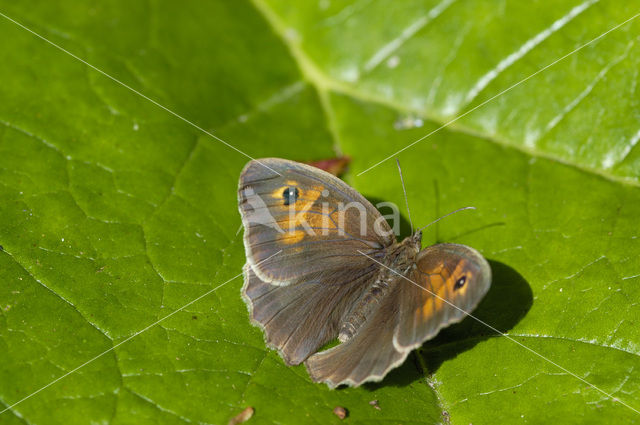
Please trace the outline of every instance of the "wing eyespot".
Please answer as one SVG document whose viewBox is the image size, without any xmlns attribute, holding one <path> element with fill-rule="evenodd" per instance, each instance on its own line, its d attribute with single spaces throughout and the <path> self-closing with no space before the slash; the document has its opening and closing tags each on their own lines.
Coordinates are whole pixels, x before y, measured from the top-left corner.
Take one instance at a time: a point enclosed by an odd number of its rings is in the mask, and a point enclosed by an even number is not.
<svg viewBox="0 0 640 425">
<path fill-rule="evenodd" d="M 458 290 L 462 288 L 466 284 L 467 278 L 467 277 L 468 276 L 464 275 L 458 279 L 455 283 L 454 286 L 454 290 Z"/>
<path fill-rule="evenodd" d="M 287 206 L 296 202 L 299 196 L 299 191 L 297 187 L 285 187 L 282 193 L 282 197 L 284 201 L 284 205 Z"/>
</svg>

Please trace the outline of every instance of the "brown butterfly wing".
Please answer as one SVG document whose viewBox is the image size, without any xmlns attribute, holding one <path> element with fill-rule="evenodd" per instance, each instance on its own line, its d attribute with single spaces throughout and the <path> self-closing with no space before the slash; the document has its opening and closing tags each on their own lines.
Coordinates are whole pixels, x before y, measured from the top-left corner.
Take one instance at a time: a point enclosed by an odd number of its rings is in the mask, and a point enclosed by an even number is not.
<svg viewBox="0 0 640 425">
<path fill-rule="evenodd" d="M 355 274 L 344 274 L 340 279 L 330 283 L 317 281 L 299 282 L 284 286 L 271 284 L 263 281 L 256 275 L 250 265 L 246 264 L 244 268 L 245 281 L 242 292 L 243 297 L 248 306 L 252 322 L 260 327 L 264 332 L 267 345 L 277 350 L 286 363 L 291 365 L 300 363 L 326 343 L 337 337 L 339 326 L 344 315 L 361 295 L 362 289 L 375 273 L 377 268 L 371 265 Z"/>
<path fill-rule="evenodd" d="M 461 320 L 477 306 L 489 289 L 491 282 L 491 271 L 488 263 L 476 250 L 467 246 L 455 244 L 438 244 L 422 250 L 418 255 L 416 261 L 416 268 L 408 277 L 412 282 L 405 279 L 401 279 L 401 288 L 398 325 L 393 340 L 395 348 L 400 351 L 413 349 L 420 346 L 425 341 L 434 337 L 441 329 Z"/>
<path fill-rule="evenodd" d="M 357 251 L 362 251 L 372 255 L 395 242 L 395 238 L 389 226 L 379 212 L 367 200 L 341 180 L 330 174 L 311 166 L 281 159 L 268 158 L 249 162 L 240 176 L 238 195 L 240 212 L 245 230 L 244 241 L 247 259 L 256 275 L 262 280 L 277 285 L 286 285 L 299 281 L 313 281 L 332 282 L 368 266 L 369 260 Z"/>
<path fill-rule="evenodd" d="M 334 388 L 339 385 L 358 386 L 365 382 L 382 380 L 389 370 L 398 366 L 404 361 L 411 350 L 401 351 L 396 350 L 393 343 L 394 332 L 398 324 L 398 307 L 400 306 L 401 286 L 396 282 L 390 293 L 381 302 L 379 306 L 352 338 L 332 348 L 313 355 L 306 360 L 305 364 L 312 379 L 317 382 L 325 382 L 329 387 Z"/>
</svg>

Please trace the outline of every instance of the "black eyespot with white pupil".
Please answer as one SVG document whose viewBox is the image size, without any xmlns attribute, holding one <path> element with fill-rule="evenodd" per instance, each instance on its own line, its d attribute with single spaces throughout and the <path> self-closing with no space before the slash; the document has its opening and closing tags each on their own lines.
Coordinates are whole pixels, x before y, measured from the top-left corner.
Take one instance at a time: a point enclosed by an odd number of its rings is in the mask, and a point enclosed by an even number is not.
<svg viewBox="0 0 640 425">
<path fill-rule="evenodd" d="M 463 287 L 466 283 L 467 278 L 466 275 L 461 277 L 455 282 L 454 286 L 454 290 L 457 290 Z"/>
<path fill-rule="evenodd" d="M 295 203 L 299 196 L 299 192 L 298 188 L 294 187 L 288 187 L 284 189 L 282 196 L 284 200 L 284 205 L 289 205 Z"/>
</svg>

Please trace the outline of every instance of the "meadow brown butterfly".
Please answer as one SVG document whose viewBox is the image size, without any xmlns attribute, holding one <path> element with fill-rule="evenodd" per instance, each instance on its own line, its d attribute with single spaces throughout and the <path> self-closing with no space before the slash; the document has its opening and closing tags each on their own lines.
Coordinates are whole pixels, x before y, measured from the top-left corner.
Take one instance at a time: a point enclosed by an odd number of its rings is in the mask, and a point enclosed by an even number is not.
<svg viewBox="0 0 640 425">
<path fill-rule="evenodd" d="M 487 261 L 474 249 L 463 245 L 442 243 L 421 249 L 421 230 L 398 242 L 391 228 L 379 211 L 360 194 L 337 177 L 311 166 L 282 159 L 269 158 L 250 161 L 241 173 L 238 192 L 239 208 L 245 230 L 244 240 L 247 262 L 244 267 L 243 297 L 248 307 L 251 321 L 263 330 L 267 345 L 277 350 L 288 366 L 305 363 L 312 380 L 324 382 L 332 388 L 342 384 L 357 386 L 368 381 L 380 381 L 391 369 L 400 365 L 411 351 L 438 333 L 442 328 L 459 321 L 478 304 L 491 286 L 491 271 Z M 320 353 L 320 347 L 337 337 L 341 343 Z"/>
</svg>

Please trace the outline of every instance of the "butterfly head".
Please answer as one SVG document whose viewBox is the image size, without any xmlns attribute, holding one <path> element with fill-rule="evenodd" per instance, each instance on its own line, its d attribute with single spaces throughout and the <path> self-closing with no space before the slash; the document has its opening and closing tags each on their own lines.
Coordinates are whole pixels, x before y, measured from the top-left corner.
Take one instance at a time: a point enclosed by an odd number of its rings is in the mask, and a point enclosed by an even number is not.
<svg viewBox="0 0 640 425">
<path fill-rule="evenodd" d="M 415 231 L 412 235 L 407 237 L 403 242 L 409 246 L 414 250 L 415 250 L 416 254 L 421 250 L 422 246 L 422 231 L 418 230 L 419 231 Z"/>
<path fill-rule="evenodd" d="M 415 231 L 412 235 L 407 237 L 402 241 L 400 245 L 410 258 L 412 258 L 420 252 L 422 243 L 422 231 Z"/>
</svg>

